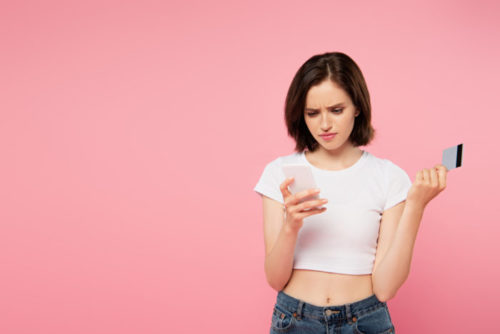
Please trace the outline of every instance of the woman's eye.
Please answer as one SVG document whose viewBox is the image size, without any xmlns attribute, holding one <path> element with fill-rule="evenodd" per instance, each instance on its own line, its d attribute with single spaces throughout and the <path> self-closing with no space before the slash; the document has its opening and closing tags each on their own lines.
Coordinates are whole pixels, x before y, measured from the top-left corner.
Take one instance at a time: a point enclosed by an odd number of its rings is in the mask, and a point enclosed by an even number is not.
<svg viewBox="0 0 500 334">
<path fill-rule="evenodd" d="M 343 108 L 334 108 L 336 109 L 332 109 L 331 111 L 337 114 L 341 113 L 343 110 Z M 308 112 L 307 115 L 311 117 L 312 117 L 319 113 L 317 112 Z"/>
</svg>

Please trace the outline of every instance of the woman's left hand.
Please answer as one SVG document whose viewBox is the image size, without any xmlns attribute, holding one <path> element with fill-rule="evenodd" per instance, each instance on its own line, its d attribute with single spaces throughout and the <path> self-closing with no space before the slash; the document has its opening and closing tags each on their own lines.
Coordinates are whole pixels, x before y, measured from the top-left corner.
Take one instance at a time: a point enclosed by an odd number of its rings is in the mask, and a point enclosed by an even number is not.
<svg viewBox="0 0 500 334">
<path fill-rule="evenodd" d="M 446 178 L 448 170 L 443 164 L 437 164 L 432 168 L 419 170 L 416 175 L 416 178 L 408 193 L 406 201 L 419 205 L 423 208 L 446 187 Z"/>
</svg>

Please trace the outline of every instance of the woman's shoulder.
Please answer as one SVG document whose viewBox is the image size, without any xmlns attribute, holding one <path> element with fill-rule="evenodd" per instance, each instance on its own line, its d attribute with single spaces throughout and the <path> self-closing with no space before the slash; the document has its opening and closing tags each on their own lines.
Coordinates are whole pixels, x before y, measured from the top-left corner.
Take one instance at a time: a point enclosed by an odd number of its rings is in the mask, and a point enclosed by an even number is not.
<svg viewBox="0 0 500 334">
<path fill-rule="evenodd" d="M 304 153 L 300 152 L 292 152 L 292 153 L 281 155 L 275 156 L 272 160 L 268 161 L 267 165 L 274 166 L 280 166 L 284 164 L 288 164 L 299 163 L 303 162 L 302 154 Z"/>
<path fill-rule="evenodd" d="M 400 167 L 393 161 L 395 161 L 392 157 L 390 160 L 390 158 L 378 156 L 373 154 L 369 152 L 367 152 L 369 159 L 372 163 L 373 164 L 375 164 L 383 168 L 390 168 L 395 167 L 393 166 Z"/>
<path fill-rule="evenodd" d="M 369 160 L 368 166 L 372 173 L 376 173 L 380 177 L 386 179 L 390 179 L 402 177 L 407 178 L 408 176 L 407 172 L 397 163 L 395 158 L 391 158 L 378 156 L 374 155 L 375 154 L 368 153 L 369 157 L 368 162 Z"/>
<path fill-rule="evenodd" d="M 370 158 L 372 168 L 380 170 L 384 176 L 388 178 L 392 178 L 398 175 L 404 176 L 408 176 L 404 168 L 402 168 L 396 158 L 380 157 L 376 156 L 372 154 L 369 154 L 371 159 Z"/>
</svg>

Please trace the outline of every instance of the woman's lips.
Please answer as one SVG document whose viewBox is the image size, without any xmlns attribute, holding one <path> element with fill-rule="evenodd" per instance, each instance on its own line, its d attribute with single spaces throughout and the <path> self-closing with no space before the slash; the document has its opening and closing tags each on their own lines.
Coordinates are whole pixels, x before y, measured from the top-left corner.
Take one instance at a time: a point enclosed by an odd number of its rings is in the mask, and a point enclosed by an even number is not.
<svg viewBox="0 0 500 334">
<path fill-rule="evenodd" d="M 330 140 L 334 138 L 336 134 L 337 133 L 332 133 L 334 134 L 323 135 L 319 135 L 325 140 Z"/>
</svg>

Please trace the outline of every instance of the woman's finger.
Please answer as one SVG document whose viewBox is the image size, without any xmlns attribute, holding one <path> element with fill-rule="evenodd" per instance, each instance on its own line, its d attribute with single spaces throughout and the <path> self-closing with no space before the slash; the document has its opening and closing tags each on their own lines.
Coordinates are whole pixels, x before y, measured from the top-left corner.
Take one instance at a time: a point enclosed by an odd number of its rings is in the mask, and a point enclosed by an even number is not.
<svg viewBox="0 0 500 334">
<path fill-rule="evenodd" d="M 423 169 L 422 172 L 423 176 L 423 180 L 425 184 L 429 184 L 430 182 L 430 174 L 428 169 Z"/>
<path fill-rule="evenodd" d="M 316 214 L 324 212 L 326 209 L 326 207 L 324 207 L 320 209 L 313 209 L 306 211 L 301 212 L 297 214 L 300 220 L 304 219 L 306 217 Z"/>
<path fill-rule="evenodd" d="M 307 198 L 314 196 L 314 195 L 319 193 L 319 189 L 308 189 L 295 194 L 290 196 L 285 200 L 286 202 L 286 207 L 296 205 L 302 202 Z M 300 208 L 299 211 L 301 210 Z"/>
<path fill-rule="evenodd" d="M 301 203 L 297 206 L 299 212 L 304 210 L 314 208 L 327 203 L 329 201 L 326 199 L 318 199 L 316 200 L 311 200 L 305 201 Z"/>
<path fill-rule="evenodd" d="M 291 196 L 291 192 L 289 191 L 288 186 L 293 182 L 294 178 L 292 177 L 288 178 L 280 184 L 280 190 L 282 194 L 284 199 L 285 199 L 290 196 Z"/>
<path fill-rule="evenodd" d="M 320 190 L 318 189 L 312 188 L 296 193 L 295 195 L 297 199 L 297 202 L 303 201 L 309 198 L 311 198 L 318 194 L 319 194 Z"/>
<path fill-rule="evenodd" d="M 437 169 L 439 184 L 440 189 L 444 189 L 446 186 L 447 169 L 444 165 L 440 164 L 439 164 L 434 167 Z"/>
<path fill-rule="evenodd" d="M 439 185 L 438 174 L 436 168 L 432 168 L 429 172 L 430 176 L 430 183 L 432 187 L 436 187 L 436 189 Z"/>
<path fill-rule="evenodd" d="M 415 183 L 421 183 L 423 181 L 423 177 L 421 172 L 422 171 L 418 170 L 415 177 Z"/>
</svg>

